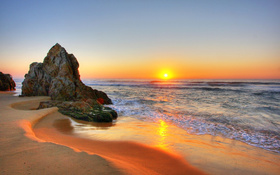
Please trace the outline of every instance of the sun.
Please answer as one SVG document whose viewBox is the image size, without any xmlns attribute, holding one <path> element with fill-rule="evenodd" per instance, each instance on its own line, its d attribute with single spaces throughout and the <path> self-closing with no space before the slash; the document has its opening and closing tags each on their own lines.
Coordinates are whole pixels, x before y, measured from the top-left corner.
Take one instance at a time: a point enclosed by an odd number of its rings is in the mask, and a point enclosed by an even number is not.
<svg viewBox="0 0 280 175">
<path fill-rule="evenodd" d="M 163 73 L 161 76 L 161 78 L 166 80 L 171 78 L 169 73 Z"/>
<path fill-rule="evenodd" d="M 172 71 L 167 69 L 162 69 L 162 70 L 158 72 L 157 76 L 159 79 L 166 80 L 173 79 L 174 75 Z"/>
</svg>

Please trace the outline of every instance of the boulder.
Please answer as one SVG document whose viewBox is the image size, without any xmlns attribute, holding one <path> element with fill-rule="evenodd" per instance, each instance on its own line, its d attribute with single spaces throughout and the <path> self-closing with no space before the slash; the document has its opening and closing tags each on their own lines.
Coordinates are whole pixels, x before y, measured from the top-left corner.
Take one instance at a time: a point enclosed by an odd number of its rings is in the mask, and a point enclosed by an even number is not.
<svg viewBox="0 0 280 175">
<path fill-rule="evenodd" d="M 25 78 L 22 84 L 22 96 L 50 96 L 52 101 L 41 102 L 38 109 L 53 107 L 58 107 L 61 113 L 77 119 L 96 122 L 112 122 L 112 120 L 117 118 L 117 112 L 108 107 L 104 107 L 103 104 L 112 104 L 111 100 L 106 93 L 97 90 L 85 85 L 80 79 L 80 75 L 78 70 L 79 64 L 77 60 L 73 54 L 68 54 L 64 48 L 57 43 L 49 51 L 46 57 L 44 58 L 43 63 L 39 63 L 35 62 L 31 64 L 28 74 L 25 75 Z"/>
<path fill-rule="evenodd" d="M 16 85 L 10 74 L 3 74 L 1 71 L 0 73 L 0 91 L 10 91 L 15 90 Z"/>
<path fill-rule="evenodd" d="M 104 104 L 112 104 L 111 99 L 107 95 L 107 94 L 101 91 L 95 90 L 90 87 L 86 86 L 80 79 L 80 75 L 78 70 L 79 64 L 77 60 L 73 54 L 68 54 L 64 48 L 57 43 L 49 51 L 47 55 L 44 59 L 43 63 L 39 63 L 35 62 L 31 64 L 28 74 L 25 75 L 25 78 L 22 84 L 22 96 L 50 96 L 52 100 L 70 101 L 73 100 L 83 100 L 92 99 L 96 100 L 98 99 Z"/>
</svg>

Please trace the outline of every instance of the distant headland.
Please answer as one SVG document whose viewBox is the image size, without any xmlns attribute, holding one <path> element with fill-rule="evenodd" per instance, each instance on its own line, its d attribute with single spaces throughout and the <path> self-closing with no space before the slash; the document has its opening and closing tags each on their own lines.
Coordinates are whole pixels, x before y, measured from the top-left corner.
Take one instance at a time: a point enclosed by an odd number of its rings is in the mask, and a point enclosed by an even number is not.
<svg viewBox="0 0 280 175">
<path fill-rule="evenodd" d="M 9 74 L 5 74 L 1 72 L 0 73 L 0 91 L 8 91 L 15 90 L 16 85 L 11 75 Z"/>
</svg>

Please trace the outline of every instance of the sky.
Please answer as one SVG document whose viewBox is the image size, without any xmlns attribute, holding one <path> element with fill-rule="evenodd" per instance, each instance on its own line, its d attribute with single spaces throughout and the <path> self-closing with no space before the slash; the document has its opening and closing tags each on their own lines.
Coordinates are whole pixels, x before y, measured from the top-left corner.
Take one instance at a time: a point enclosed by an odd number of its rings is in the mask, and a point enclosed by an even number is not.
<svg viewBox="0 0 280 175">
<path fill-rule="evenodd" d="M 42 62 L 51 47 L 57 43 L 63 46 L 68 52 L 74 54 L 80 65 L 79 70 L 82 78 L 144 78 L 155 79 L 162 78 L 165 73 L 169 78 L 180 79 L 280 79 L 280 0 L 274 0 L 96 0 L 82 1 L 78 0 L 56 1 L 50 0 L 46 1 L 16 0 L 0 0 L 0 71 L 11 74 L 15 78 L 23 78 L 29 69 L 29 65 L 33 62 Z"/>
</svg>

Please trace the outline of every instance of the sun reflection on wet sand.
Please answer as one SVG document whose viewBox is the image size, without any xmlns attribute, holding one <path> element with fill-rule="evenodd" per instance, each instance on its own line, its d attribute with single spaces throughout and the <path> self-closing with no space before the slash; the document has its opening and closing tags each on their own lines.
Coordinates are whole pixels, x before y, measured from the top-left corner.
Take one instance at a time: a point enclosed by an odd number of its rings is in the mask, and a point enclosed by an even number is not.
<svg viewBox="0 0 280 175">
<path fill-rule="evenodd" d="M 160 119 L 158 124 L 157 133 L 159 137 L 158 138 L 157 142 L 155 146 L 165 150 L 168 150 L 168 146 L 167 148 L 168 144 L 166 143 L 166 139 L 168 132 L 167 134 L 168 130 L 168 126 L 165 121 L 164 121 L 161 119 Z"/>
<path fill-rule="evenodd" d="M 244 143 L 228 139 L 206 135 L 191 135 L 184 130 L 173 125 L 161 119 L 153 122 L 143 121 L 130 117 L 121 117 L 112 125 L 101 125 L 90 124 L 86 122 L 74 121 L 70 118 L 73 129 L 71 134 L 84 138 L 88 138 L 96 140 L 121 141 L 132 141 L 156 147 L 172 154 L 182 155 L 189 163 L 195 166 L 213 174 L 224 174 L 220 172 L 232 171 L 235 174 L 244 174 L 245 172 L 258 174 L 268 174 L 267 171 L 271 174 L 279 174 L 280 170 L 279 155 L 273 153 L 259 148 L 253 147 Z M 65 131 L 58 127 L 63 127 L 70 124 L 70 122 L 65 123 L 65 125 L 53 125 L 60 131 Z M 70 126 L 67 127 L 69 130 Z"/>
</svg>

